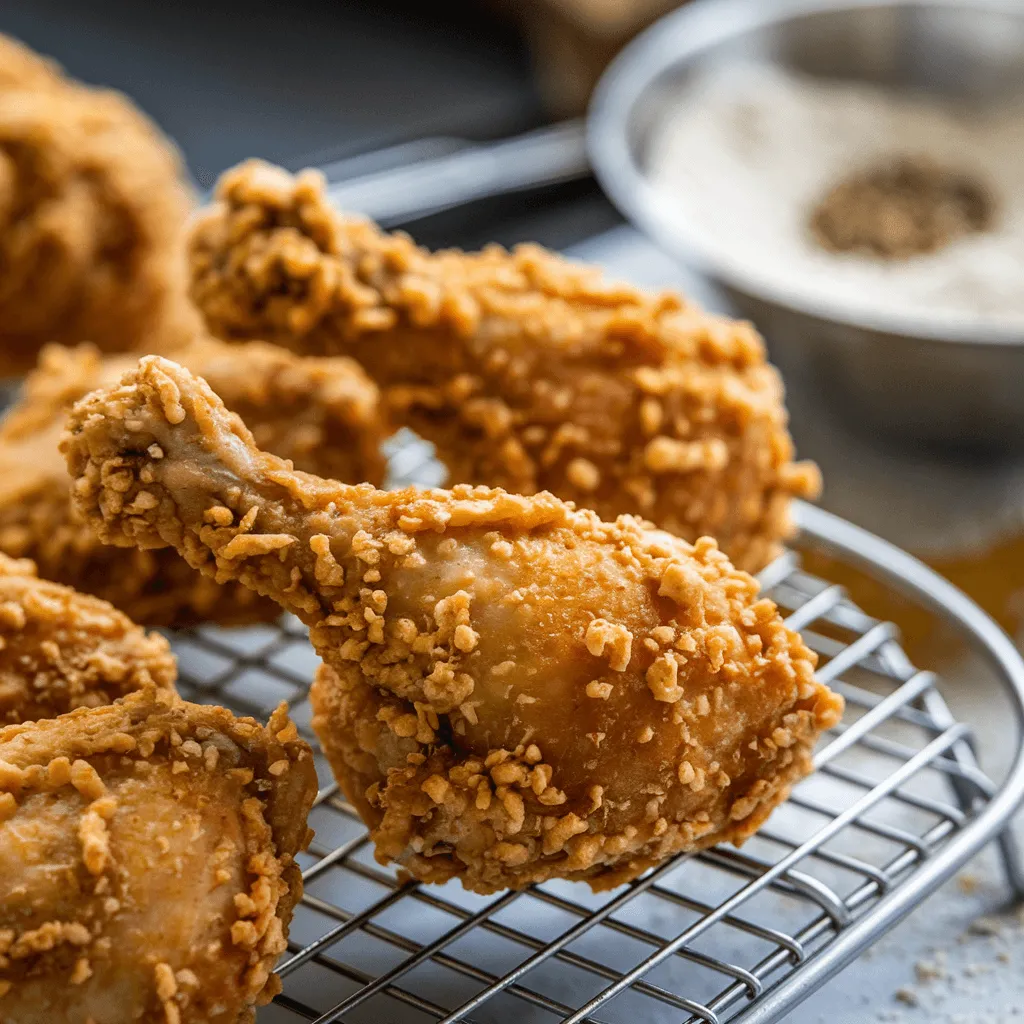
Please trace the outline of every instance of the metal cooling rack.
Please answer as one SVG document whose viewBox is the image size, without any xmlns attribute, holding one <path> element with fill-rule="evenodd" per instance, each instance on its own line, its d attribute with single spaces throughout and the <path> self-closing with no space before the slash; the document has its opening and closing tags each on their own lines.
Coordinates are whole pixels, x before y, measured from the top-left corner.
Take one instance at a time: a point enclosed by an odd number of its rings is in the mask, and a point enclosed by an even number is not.
<svg viewBox="0 0 1024 1024">
<path fill-rule="evenodd" d="M 846 697 L 844 722 L 827 737 L 816 755 L 817 773 L 797 786 L 791 799 L 741 851 L 728 846 L 668 861 L 626 887 L 596 896 L 583 884 L 551 883 L 487 898 L 465 893 L 457 883 L 424 887 L 376 864 L 363 826 L 318 755 L 322 788 L 311 818 L 317 836 L 303 860 L 306 893 L 291 927 L 290 953 L 280 967 L 285 991 L 258 1015 L 260 1024 L 350 1022 L 597 1022 L 617 1024 L 773 1022 L 884 933 L 993 837 L 998 837 L 1010 885 L 1024 895 L 1024 873 L 1005 825 L 1024 794 L 1024 755 L 1019 751 L 1006 780 L 998 787 L 977 767 L 969 727 L 955 720 L 929 673 L 916 670 L 898 644 L 895 627 L 866 615 L 837 587 L 804 571 L 794 550 L 761 573 L 762 585 L 821 657 L 819 676 Z M 263 717 L 282 699 L 289 701 L 298 726 L 312 742 L 307 688 L 317 660 L 299 623 L 289 618 L 274 626 L 237 630 L 203 627 L 174 636 L 184 695 Z M 862 569 L 942 615 L 987 655 L 1003 681 L 1019 735 L 1024 727 L 1024 663 L 1004 634 L 967 598 L 908 555 L 825 512 L 802 505 L 798 547 L 813 546 Z M 422 479 L 423 451 L 398 444 L 391 463 L 400 478 L 411 468 Z"/>
</svg>

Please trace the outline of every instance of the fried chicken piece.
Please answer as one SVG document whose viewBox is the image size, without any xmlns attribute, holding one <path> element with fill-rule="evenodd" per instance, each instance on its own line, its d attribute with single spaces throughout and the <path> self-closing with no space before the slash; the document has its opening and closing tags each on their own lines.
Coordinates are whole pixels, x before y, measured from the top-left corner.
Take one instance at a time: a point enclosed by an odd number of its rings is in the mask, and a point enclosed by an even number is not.
<svg viewBox="0 0 1024 1024">
<path fill-rule="evenodd" d="M 46 342 L 77 343 L 88 339 L 107 351 L 132 349 L 143 339 L 182 340 L 196 328 L 197 316 L 187 297 L 183 247 L 185 226 L 191 203 L 179 159 L 171 144 L 125 97 L 110 91 L 91 89 L 60 76 L 58 67 L 0 36 L 0 277 L 0 377 L 23 373 L 33 365 L 39 347 Z"/>
<path fill-rule="evenodd" d="M 345 792 L 370 826 L 380 860 L 397 862 L 424 881 L 456 878 L 479 893 L 564 876 L 604 889 L 634 877 L 665 856 L 751 835 L 812 765 L 811 751 L 820 731 L 838 722 L 843 701 L 814 679 L 815 657 L 747 574 L 735 569 L 709 538 L 692 545 L 626 515 L 609 524 L 546 493 L 527 498 L 484 487 L 390 492 L 320 480 L 255 449 L 250 433 L 206 385 L 172 362 L 149 356 L 115 388 L 93 393 L 76 406 L 62 442 L 81 512 L 110 543 L 175 547 L 192 565 L 223 580 L 240 580 L 304 619 L 324 664 L 313 691 L 316 730 Z"/>
<path fill-rule="evenodd" d="M 252 161 L 223 176 L 214 206 L 201 215 L 189 240 L 193 297 L 214 333 L 235 338 L 259 336 L 303 352 L 339 352 L 354 356 L 381 387 L 395 419 L 434 443 L 454 482 L 492 485 L 528 495 L 545 489 L 609 518 L 635 513 L 690 541 L 712 534 L 737 566 L 755 572 L 775 556 L 790 530 L 789 500 L 816 495 L 820 481 L 812 463 L 794 463 L 780 378 L 766 361 L 762 341 L 751 326 L 708 314 L 670 294 L 653 295 L 604 281 L 597 270 L 571 264 L 533 245 L 510 252 L 494 246 L 476 254 L 424 251 L 402 234 L 386 235 L 366 221 L 342 218 L 327 205 L 321 179 L 314 171 L 295 176 Z"/>
<path fill-rule="evenodd" d="M 37 91 L 60 91 L 66 87 L 59 65 L 54 61 L 38 54 L 26 46 L 9 37 L 0 34 L 0 90 L 19 89 Z"/>
<path fill-rule="evenodd" d="M 167 700 L 149 689 L 108 707 L 80 709 L 54 720 L 0 728 L 0 1023 L 9 1024 L 241 1024 L 255 1020 L 253 1007 L 267 1002 L 280 989 L 272 967 L 285 948 L 288 923 L 303 886 L 294 857 L 310 839 L 306 821 L 317 787 L 311 752 L 281 706 L 266 727 L 221 708 Z"/>
<path fill-rule="evenodd" d="M 22 397 L 0 424 L 0 550 L 16 557 L 32 557 L 44 576 L 105 598 L 137 621 L 152 625 L 182 625 L 206 619 L 228 624 L 270 620 L 280 614 L 276 605 L 238 584 L 222 587 L 192 570 L 172 552 L 126 552 L 103 545 L 74 515 L 69 503 L 70 480 L 57 445 L 70 405 L 94 388 L 115 383 L 138 357 L 100 355 L 93 346 L 84 345 L 72 350 L 50 345 L 42 353 L 38 369 L 26 380 Z M 251 425 L 261 445 L 305 468 L 345 480 L 380 482 L 386 469 L 380 446 L 388 431 L 380 413 L 378 392 L 355 363 L 343 358 L 302 358 L 270 344 L 231 345 L 202 338 L 175 352 L 178 358 L 207 379 Z"/>
<path fill-rule="evenodd" d="M 355 361 L 346 357 L 297 356 L 275 345 L 255 340 L 239 347 L 206 336 L 170 353 L 173 359 L 203 378 L 250 427 L 258 446 L 294 462 L 298 468 L 344 482 L 381 484 L 387 468 L 381 446 L 391 432 L 382 410 L 379 390 Z M 102 383 L 114 384 L 126 370 L 137 365 L 137 355 L 121 358 L 119 367 L 111 359 Z"/>
<path fill-rule="evenodd" d="M 77 708 L 107 705 L 126 694 L 149 687 L 173 694 L 177 665 L 164 636 L 146 633 L 105 601 L 38 578 L 34 564 L 27 560 L 14 560 L 0 553 L 0 726 L 55 717 Z"/>
</svg>

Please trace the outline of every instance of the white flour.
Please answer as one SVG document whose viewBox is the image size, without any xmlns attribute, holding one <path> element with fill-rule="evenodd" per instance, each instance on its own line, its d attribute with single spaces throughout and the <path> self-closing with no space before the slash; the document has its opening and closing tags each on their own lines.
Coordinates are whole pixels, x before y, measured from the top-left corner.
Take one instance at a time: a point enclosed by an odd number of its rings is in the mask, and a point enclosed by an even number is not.
<svg viewBox="0 0 1024 1024">
<path fill-rule="evenodd" d="M 648 170 L 652 182 L 685 214 L 716 261 L 757 279 L 760 286 L 799 303 L 821 304 L 855 319 L 869 315 L 1010 323 L 1024 328 L 1024 106 L 980 115 L 924 98 L 902 96 L 865 84 L 804 78 L 770 66 L 752 65 L 709 74 L 681 92 L 652 138 Z M 935 253 L 889 262 L 858 255 L 827 253 L 816 244 L 807 225 L 811 210 L 833 185 L 854 173 L 903 156 L 922 157 L 977 178 L 994 196 L 997 209 L 993 230 L 958 239 Z"/>
</svg>

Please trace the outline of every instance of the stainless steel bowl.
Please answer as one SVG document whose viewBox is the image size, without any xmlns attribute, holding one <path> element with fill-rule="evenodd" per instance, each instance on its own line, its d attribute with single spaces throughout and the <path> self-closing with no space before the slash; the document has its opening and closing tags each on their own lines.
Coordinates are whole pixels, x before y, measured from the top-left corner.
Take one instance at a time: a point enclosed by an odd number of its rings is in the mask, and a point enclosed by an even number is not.
<svg viewBox="0 0 1024 1024">
<path fill-rule="evenodd" d="M 597 88 L 590 113 L 588 141 L 595 172 L 610 197 L 635 224 L 668 251 L 701 270 L 767 335 L 772 356 L 786 374 L 808 380 L 858 421 L 911 441 L 1004 449 L 1024 446 L 1024 330 L 969 318 L 936 323 L 895 316 L 859 316 L 794 297 L 750 279 L 739 269 L 723 266 L 686 215 L 652 186 L 645 173 L 649 140 L 665 109 L 689 79 L 714 66 L 761 60 L 820 77 L 861 80 L 954 98 L 983 106 L 1024 96 L 1024 0 L 697 0 L 647 29 L 613 62 Z"/>
</svg>

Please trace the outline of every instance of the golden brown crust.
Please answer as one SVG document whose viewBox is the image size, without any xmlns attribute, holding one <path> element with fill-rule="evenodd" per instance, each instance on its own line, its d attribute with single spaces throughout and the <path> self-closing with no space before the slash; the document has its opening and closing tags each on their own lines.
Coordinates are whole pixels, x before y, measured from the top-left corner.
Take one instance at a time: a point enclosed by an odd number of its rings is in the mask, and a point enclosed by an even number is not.
<svg viewBox="0 0 1024 1024">
<path fill-rule="evenodd" d="M 55 717 L 78 708 L 104 706 L 131 692 L 151 687 L 173 695 L 176 664 L 165 637 L 146 633 L 106 602 L 38 578 L 33 562 L 14 560 L 0 553 L 0 726 Z"/>
<path fill-rule="evenodd" d="M 26 46 L 7 36 L 0 35 L 0 90 L 20 89 L 38 91 L 60 90 L 66 87 L 60 66 L 53 60 L 39 55 Z"/>
<path fill-rule="evenodd" d="M 427 253 L 402 234 L 387 235 L 364 221 L 340 218 L 328 205 L 317 173 L 291 176 L 266 164 L 250 162 L 223 176 L 215 205 L 200 215 L 190 238 L 191 293 L 214 333 L 233 338 L 264 337 L 303 352 L 341 352 L 355 357 L 381 386 L 393 416 L 436 444 L 454 482 L 492 485 L 528 495 L 545 489 L 609 518 L 626 513 L 641 515 L 688 541 L 712 534 L 741 569 L 757 570 L 773 557 L 790 529 L 789 501 L 817 493 L 818 475 L 812 464 L 794 463 L 778 374 L 766 361 L 762 342 L 751 326 L 707 314 L 672 294 L 653 295 L 604 281 L 596 270 L 571 264 L 533 245 L 470 254 L 454 251 Z"/>
<path fill-rule="evenodd" d="M 60 76 L 58 67 L 0 36 L 0 267 L 0 377 L 23 372 L 33 364 L 38 347 L 47 342 L 76 343 L 88 339 L 106 350 L 125 350 L 157 338 L 169 343 L 195 329 L 196 314 L 187 299 L 182 255 L 185 224 L 191 203 L 174 148 L 126 98 L 112 92 L 88 88 Z"/>
<path fill-rule="evenodd" d="M 55 346 L 44 347 L 37 369 L 27 378 L 20 398 L 0 423 L 0 552 L 36 560 L 43 576 L 97 594 L 144 624 L 178 626 L 198 621 L 216 621 L 224 625 L 274 619 L 278 608 L 241 585 L 220 586 L 194 572 L 172 552 L 123 552 L 101 544 L 73 514 L 68 501 L 70 480 L 56 444 L 67 412 L 73 402 L 94 388 L 115 382 L 137 359 L 129 356 L 103 356 L 90 344 L 71 349 Z M 211 339 L 198 339 L 174 350 L 177 358 L 212 382 L 234 409 L 246 416 L 261 444 L 304 468 L 346 480 L 380 482 L 386 466 L 379 447 L 389 431 L 381 412 L 377 389 L 354 363 L 344 358 L 299 357 L 276 346 L 256 342 L 234 347 Z"/>
<path fill-rule="evenodd" d="M 310 839 L 305 820 L 317 790 L 311 752 L 280 707 L 266 728 L 251 719 L 235 719 L 228 710 L 163 700 L 152 689 L 103 708 L 81 709 L 57 719 L 0 729 L 0 1022 L 38 1024 L 136 1021 L 140 1024 L 245 1024 L 254 1020 L 253 1007 L 268 1001 L 280 989 L 271 971 L 285 945 L 287 924 L 302 887 L 294 856 Z"/>
<path fill-rule="evenodd" d="M 190 564 L 222 580 L 240 580 L 301 617 L 326 665 L 314 687 L 315 726 L 343 787 L 370 824 L 381 860 L 396 860 L 420 878 L 437 881 L 453 877 L 482 893 L 555 877 L 584 878 L 597 888 L 620 883 L 671 853 L 749 836 L 811 766 L 810 752 L 820 731 L 838 721 L 843 701 L 813 679 L 814 655 L 783 622 L 774 604 L 705 537 L 693 546 L 626 515 L 609 524 L 546 493 L 523 497 L 484 487 L 387 493 L 320 480 L 255 449 L 251 434 L 206 385 L 172 362 L 148 356 L 114 388 L 94 393 L 75 406 L 63 443 L 80 511 L 108 542 L 149 547 L 173 545 Z"/>
</svg>

